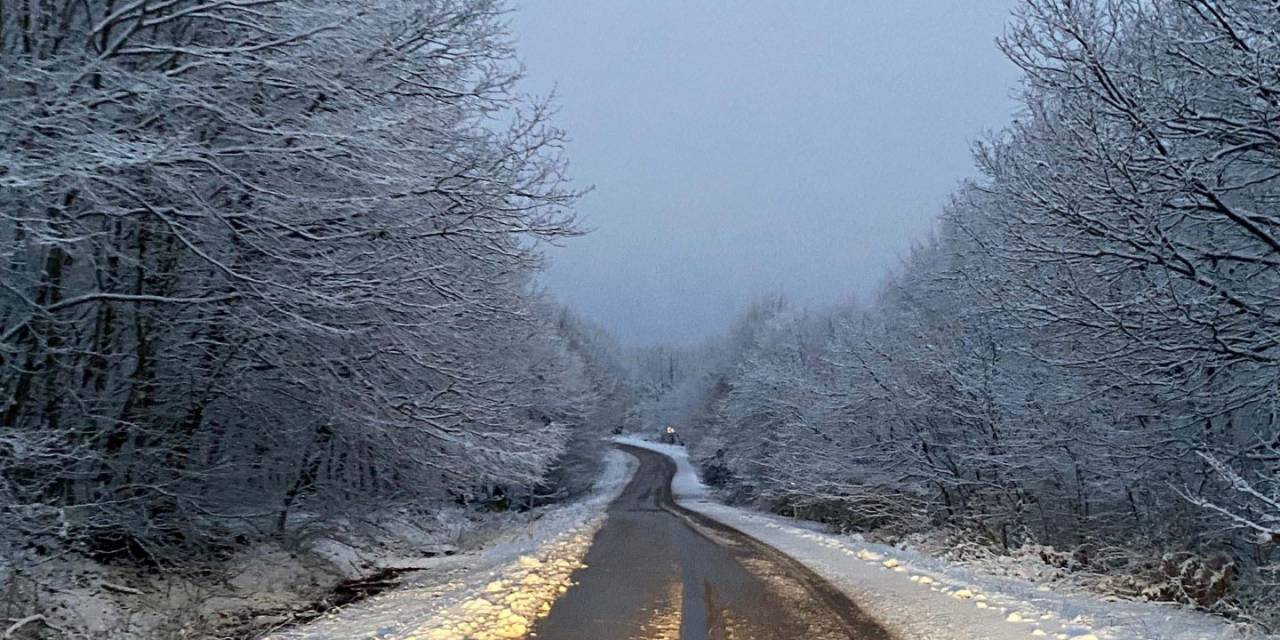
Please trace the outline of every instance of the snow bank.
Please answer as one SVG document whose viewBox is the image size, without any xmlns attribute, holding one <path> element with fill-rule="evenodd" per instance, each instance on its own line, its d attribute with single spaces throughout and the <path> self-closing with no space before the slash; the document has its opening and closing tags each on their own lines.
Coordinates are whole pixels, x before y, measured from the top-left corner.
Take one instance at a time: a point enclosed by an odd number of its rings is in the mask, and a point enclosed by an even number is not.
<svg viewBox="0 0 1280 640">
<path fill-rule="evenodd" d="M 343 608 L 309 624 L 268 636 L 277 640 L 346 640 L 350 638 L 398 638 L 420 640 L 493 640 L 524 637 L 535 620 L 548 612 L 553 601 L 570 586 L 571 573 L 582 566 L 582 561 L 595 533 L 605 521 L 605 509 L 628 482 L 636 467 L 634 458 L 614 449 L 607 454 L 604 471 L 586 499 L 572 504 L 548 509 L 518 529 L 507 531 L 482 551 L 432 559 L 432 563 L 399 588 Z"/>
<path fill-rule="evenodd" d="M 1060 640 L 1204 640 L 1242 637 L 1242 633 L 1222 619 L 1173 606 L 1154 603 L 1117 601 L 1084 594 L 1064 594 L 1027 580 L 991 576 L 907 549 L 869 543 L 857 535 L 843 536 L 816 531 L 810 523 L 719 504 L 701 482 L 683 447 L 658 444 L 632 437 L 618 437 L 614 441 L 663 453 L 677 462 L 673 492 L 680 505 L 731 526 L 796 558 L 846 593 L 867 612 L 900 637 L 916 640 L 1006 640 L 1042 637 Z"/>
</svg>

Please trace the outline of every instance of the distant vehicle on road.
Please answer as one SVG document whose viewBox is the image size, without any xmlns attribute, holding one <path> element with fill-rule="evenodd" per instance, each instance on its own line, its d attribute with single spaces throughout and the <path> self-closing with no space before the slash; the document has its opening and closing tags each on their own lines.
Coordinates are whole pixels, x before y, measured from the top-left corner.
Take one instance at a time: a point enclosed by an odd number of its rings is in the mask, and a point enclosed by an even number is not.
<svg viewBox="0 0 1280 640">
<path fill-rule="evenodd" d="M 666 426 L 661 434 L 659 439 L 662 443 L 666 444 L 683 445 L 683 442 L 673 426 Z"/>
</svg>

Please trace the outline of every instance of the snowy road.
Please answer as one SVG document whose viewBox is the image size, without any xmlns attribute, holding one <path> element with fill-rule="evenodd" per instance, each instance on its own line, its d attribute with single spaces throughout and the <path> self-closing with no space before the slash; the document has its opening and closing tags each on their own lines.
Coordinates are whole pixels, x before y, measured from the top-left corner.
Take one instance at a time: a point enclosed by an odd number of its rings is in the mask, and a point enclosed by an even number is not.
<svg viewBox="0 0 1280 640">
<path fill-rule="evenodd" d="M 595 488 L 583 500 L 546 509 L 480 549 L 448 558 L 408 579 L 404 586 L 335 611 L 316 621 L 269 636 L 274 640 L 521 640 L 668 640 L 691 638 L 746 640 L 833 638 L 944 640 L 1218 640 L 1246 637 L 1220 618 L 1155 603 L 1119 601 L 1008 576 L 997 576 L 904 548 L 872 543 L 858 536 L 827 533 L 810 524 L 715 502 L 681 448 L 620 436 L 621 451 L 611 451 Z M 864 620 L 872 616 L 887 632 Z"/>
<path fill-rule="evenodd" d="M 640 469 L 618 499 L 610 506 L 608 519 L 595 538 L 586 558 L 587 567 L 573 574 L 574 585 L 532 629 L 539 640 L 698 640 L 841 639 L 877 640 L 891 637 L 859 610 L 845 595 L 796 561 L 734 529 L 676 505 L 672 498 L 671 481 L 677 467 L 670 458 L 642 448 L 622 447 L 641 461 Z"/>
</svg>

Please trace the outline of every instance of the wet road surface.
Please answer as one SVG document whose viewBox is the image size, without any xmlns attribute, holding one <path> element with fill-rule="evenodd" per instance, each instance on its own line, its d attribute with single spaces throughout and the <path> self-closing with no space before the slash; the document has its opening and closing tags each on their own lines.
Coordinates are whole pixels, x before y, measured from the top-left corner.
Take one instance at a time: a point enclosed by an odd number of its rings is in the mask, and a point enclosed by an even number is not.
<svg viewBox="0 0 1280 640">
<path fill-rule="evenodd" d="M 647 450 L 621 446 L 641 462 L 634 478 L 610 507 L 608 520 L 597 534 L 585 560 L 587 567 L 573 574 L 574 585 L 534 627 L 532 637 L 543 640 L 886 640 L 892 637 L 864 615 L 847 597 L 796 561 L 738 531 L 675 505 L 669 485 L 676 468 L 669 458 Z"/>
</svg>

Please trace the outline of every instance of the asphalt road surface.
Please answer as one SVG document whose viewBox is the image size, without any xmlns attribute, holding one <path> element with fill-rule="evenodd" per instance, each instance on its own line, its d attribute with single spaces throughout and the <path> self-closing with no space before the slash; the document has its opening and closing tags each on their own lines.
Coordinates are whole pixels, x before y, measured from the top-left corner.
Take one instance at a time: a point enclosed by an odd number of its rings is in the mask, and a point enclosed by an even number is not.
<svg viewBox="0 0 1280 640">
<path fill-rule="evenodd" d="M 634 478 L 610 507 L 608 519 L 595 538 L 585 560 L 587 566 L 572 577 L 576 583 L 534 627 L 532 638 L 547 640 L 888 640 L 892 637 L 868 618 L 844 595 L 800 563 L 742 533 L 675 505 L 669 487 L 676 468 L 672 460 L 651 451 L 623 446 L 641 462 Z"/>
</svg>

